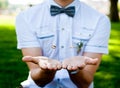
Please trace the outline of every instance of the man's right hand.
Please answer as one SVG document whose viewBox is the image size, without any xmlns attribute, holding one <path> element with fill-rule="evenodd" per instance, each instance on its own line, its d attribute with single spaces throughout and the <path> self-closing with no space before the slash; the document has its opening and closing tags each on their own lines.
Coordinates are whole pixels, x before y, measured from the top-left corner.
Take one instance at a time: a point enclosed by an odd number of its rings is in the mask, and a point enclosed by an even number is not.
<svg viewBox="0 0 120 88">
<path fill-rule="evenodd" d="M 42 56 L 34 56 L 36 57 L 28 56 L 24 56 L 22 59 L 24 62 L 34 64 L 37 66 L 32 69 L 30 69 L 31 73 L 31 76 L 35 83 L 38 85 L 43 87 L 44 86 L 53 80 L 55 74 L 58 69 L 59 71 L 62 67 L 62 64 L 58 61 L 54 59 L 50 59 L 46 57 Z"/>
<path fill-rule="evenodd" d="M 25 56 L 21 59 L 25 62 L 32 62 L 39 65 L 40 68 L 44 70 L 55 70 L 53 71 L 60 70 L 62 68 L 62 64 L 57 60 L 53 59 L 50 59 L 46 57 L 42 56 L 38 56 L 34 57 L 30 56 Z"/>
</svg>

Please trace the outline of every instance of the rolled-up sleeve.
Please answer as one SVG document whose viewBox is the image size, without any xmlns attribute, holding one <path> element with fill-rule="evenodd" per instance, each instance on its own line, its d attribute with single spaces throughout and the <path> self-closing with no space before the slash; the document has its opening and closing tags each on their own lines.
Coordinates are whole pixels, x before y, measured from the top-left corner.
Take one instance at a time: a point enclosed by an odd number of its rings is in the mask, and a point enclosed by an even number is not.
<svg viewBox="0 0 120 88">
<path fill-rule="evenodd" d="M 96 26 L 95 30 L 96 30 L 91 38 L 88 42 L 85 49 L 85 53 L 86 52 L 101 53 L 108 54 L 108 50 L 109 52 L 108 48 L 108 44 L 110 33 L 110 29 L 111 27 L 110 22 L 108 18 L 109 17 L 103 16 L 101 16 Z"/>
<path fill-rule="evenodd" d="M 28 23 L 24 16 L 24 13 L 20 13 L 16 18 L 16 28 L 17 40 L 18 44 L 17 42 L 17 47 L 18 49 L 32 47 L 40 47 L 40 45 L 35 34 L 34 28 L 33 28 L 29 22 Z"/>
</svg>

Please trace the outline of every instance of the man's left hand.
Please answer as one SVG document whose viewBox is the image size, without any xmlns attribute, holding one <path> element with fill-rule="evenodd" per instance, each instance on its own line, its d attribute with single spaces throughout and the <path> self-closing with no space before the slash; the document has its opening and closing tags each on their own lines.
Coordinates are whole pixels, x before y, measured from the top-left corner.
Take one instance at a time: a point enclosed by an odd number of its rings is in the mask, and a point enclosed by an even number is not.
<svg viewBox="0 0 120 88">
<path fill-rule="evenodd" d="M 66 59 L 62 62 L 62 68 L 66 69 L 70 71 L 79 70 L 77 69 L 82 69 L 87 65 L 96 65 L 98 62 L 98 58 L 93 59 L 93 58 L 88 57 L 84 56 L 77 56 L 73 57 Z"/>
</svg>

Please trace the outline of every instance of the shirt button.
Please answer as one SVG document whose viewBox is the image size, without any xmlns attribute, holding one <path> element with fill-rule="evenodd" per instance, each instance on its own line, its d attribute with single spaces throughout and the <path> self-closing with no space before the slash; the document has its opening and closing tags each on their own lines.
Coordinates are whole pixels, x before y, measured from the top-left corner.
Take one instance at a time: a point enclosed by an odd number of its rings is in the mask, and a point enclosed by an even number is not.
<svg viewBox="0 0 120 88">
<path fill-rule="evenodd" d="M 61 48 L 64 48 L 64 46 L 61 46 Z"/>
<path fill-rule="evenodd" d="M 92 34 L 89 34 L 89 38 L 91 35 Z"/>
<path fill-rule="evenodd" d="M 64 28 L 61 29 L 64 30 Z"/>
<path fill-rule="evenodd" d="M 60 80 L 61 79 L 57 79 L 59 83 Z"/>
</svg>

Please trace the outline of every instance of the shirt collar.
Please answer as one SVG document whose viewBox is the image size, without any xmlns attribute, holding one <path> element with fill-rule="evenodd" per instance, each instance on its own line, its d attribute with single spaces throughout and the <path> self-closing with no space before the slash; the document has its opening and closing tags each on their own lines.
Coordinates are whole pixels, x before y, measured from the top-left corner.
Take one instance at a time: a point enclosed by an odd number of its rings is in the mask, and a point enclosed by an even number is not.
<svg viewBox="0 0 120 88">
<path fill-rule="evenodd" d="M 80 7 L 80 1 L 79 0 L 75 0 L 67 6 L 65 8 L 72 6 L 75 6 L 76 12 L 77 12 Z M 50 8 L 51 5 L 55 5 L 56 6 L 61 7 L 61 6 L 57 4 L 54 0 L 47 0 L 49 8 Z"/>
</svg>

